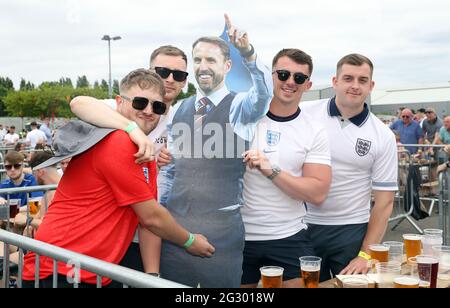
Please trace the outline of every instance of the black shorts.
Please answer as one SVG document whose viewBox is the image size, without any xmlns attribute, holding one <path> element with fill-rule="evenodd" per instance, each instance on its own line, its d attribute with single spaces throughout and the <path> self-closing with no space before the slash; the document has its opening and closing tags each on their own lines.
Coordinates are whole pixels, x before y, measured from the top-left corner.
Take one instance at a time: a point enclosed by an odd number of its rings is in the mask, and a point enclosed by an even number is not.
<svg viewBox="0 0 450 308">
<path fill-rule="evenodd" d="M 292 236 L 284 239 L 263 241 L 245 241 L 243 268 L 242 284 L 254 284 L 259 282 L 260 278 L 260 268 L 264 266 L 279 266 L 284 268 L 283 279 L 285 281 L 293 279 L 300 278 L 300 263 L 299 258 L 303 256 L 315 256 L 314 250 L 307 233 L 305 229 Z"/>
<path fill-rule="evenodd" d="M 368 223 L 363 224 L 345 225 L 319 225 L 309 224 L 308 232 L 317 255 L 322 258 L 320 277 L 320 282 L 325 281 L 330 279 L 334 276 L 338 274 L 357 256 L 360 250 L 368 228 Z"/>
</svg>

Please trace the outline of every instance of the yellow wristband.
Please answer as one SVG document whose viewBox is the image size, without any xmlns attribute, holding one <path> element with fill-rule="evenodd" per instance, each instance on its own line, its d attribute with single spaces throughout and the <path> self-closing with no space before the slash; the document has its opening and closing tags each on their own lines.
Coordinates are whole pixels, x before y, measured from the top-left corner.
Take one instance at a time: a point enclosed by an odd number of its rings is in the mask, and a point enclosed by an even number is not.
<svg viewBox="0 0 450 308">
<path fill-rule="evenodd" d="M 363 258 L 367 260 L 368 261 L 372 260 L 371 259 L 371 256 L 368 254 L 362 251 L 360 251 L 358 255 L 358 256 Z"/>
</svg>

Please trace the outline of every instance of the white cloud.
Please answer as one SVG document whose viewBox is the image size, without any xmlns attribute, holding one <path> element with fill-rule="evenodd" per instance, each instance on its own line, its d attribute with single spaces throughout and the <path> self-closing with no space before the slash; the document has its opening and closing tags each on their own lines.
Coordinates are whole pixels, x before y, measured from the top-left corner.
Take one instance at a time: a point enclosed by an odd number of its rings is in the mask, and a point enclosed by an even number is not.
<svg viewBox="0 0 450 308">
<path fill-rule="evenodd" d="M 193 40 L 204 35 L 219 35 L 223 28 L 223 13 L 229 13 L 233 22 L 247 30 L 260 56 L 269 64 L 274 54 L 283 47 L 300 48 L 313 56 L 315 67 L 313 81 L 317 84 L 329 84 L 336 63 L 343 55 L 353 52 L 363 53 L 371 58 L 375 64 L 375 79 L 379 85 L 432 82 L 445 82 L 450 80 L 450 24 L 446 15 L 450 9 L 450 3 L 444 0 L 435 0 L 431 3 L 417 0 L 378 1 L 368 0 L 348 0 L 344 1 L 324 0 L 307 1 L 291 0 L 224 0 L 158 1 L 55 0 L 40 1 L 26 0 L 0 0 L 1 5 L 0 16 L 0 75 L 12 78 L 17 88 L 21 76 L 37 84 L 47 80 L 56 80 L 63 76 L 71 77 L 74 82 L 77 76 L 86 74 L 91 82 L 108 78 L 107 43 L 100 40 L 104 34 L 119 35 L 124 39 L 112 43 L 113 77 L 118 79 L 134 68 L 147 66 L 151 50 L 163 44 L 175 44 L 189 53 Z"/>
</svg>

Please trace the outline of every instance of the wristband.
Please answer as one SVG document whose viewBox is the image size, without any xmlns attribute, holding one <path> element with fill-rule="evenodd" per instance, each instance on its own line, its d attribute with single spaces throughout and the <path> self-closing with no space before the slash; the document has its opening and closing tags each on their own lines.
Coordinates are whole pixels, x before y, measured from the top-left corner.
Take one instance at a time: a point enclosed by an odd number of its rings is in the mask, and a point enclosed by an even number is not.
<svg viewBox="0 0 450 308">
<path fill-rule="evenodd" d="M 138 128 L 138 124 L 137 126 L 136 122 L 132 121 L 134 122 L 132 122 L 126 127 L 125 132 L 127 132 L 129 135 L 134 129 Z"/>
<path fill-rule="evenodd" d="M 372 260 L 371 259 L 371 256 L 368 254 L 362 251 L 360 251 L 358 255 L 358 256 L 363 258 L 368 261 Z"/>
<path fill-rule="evenodd" d="M 188 249 L 193 243 L 195 239 L 195 236 L 191 233 L 189 233 L 189 238 L 183 246 L 186 249 Z"/>
<path fill-rule="evenodd" d="M 244 58 L 248 58 L 252 56 L 255 52 L 255 50 L 253 46 L 253 45 L 250 44 L 250 48 L 251 47 L 250 51 L 244 52 L 245 53 L 240 53 L 240 55 Z"/>
</svg>

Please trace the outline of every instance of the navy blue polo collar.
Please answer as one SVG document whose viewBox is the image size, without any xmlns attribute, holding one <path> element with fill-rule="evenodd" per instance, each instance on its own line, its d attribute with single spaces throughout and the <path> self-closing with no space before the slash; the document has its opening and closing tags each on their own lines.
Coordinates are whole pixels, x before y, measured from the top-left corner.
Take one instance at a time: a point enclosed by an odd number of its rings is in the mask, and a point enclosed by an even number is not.
<svg viewBox="0 0 450 308">
<path fill-rule="evenodd" d="M 359 114 L 349 119 L 350 122 L 359 127 L 362 127 L 368 119 L 370 115 L 369 109 L 367 104 L 365 102 L 364 106 L 364 110 Z M 342 116 L 336 104 L 336 97 L 334 97 L 329 101 L 328 110 L 329 116 L 334 117 L 340 117 Z"/>
</svg>

